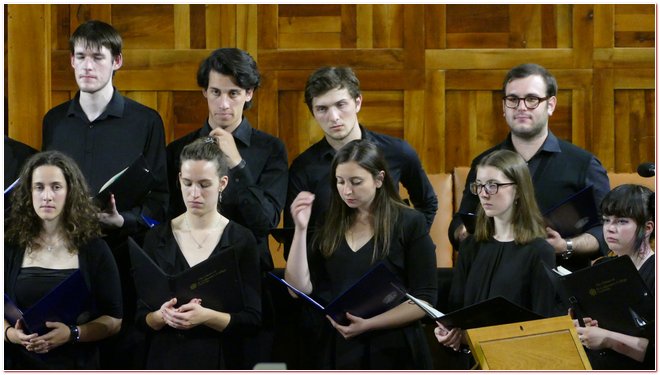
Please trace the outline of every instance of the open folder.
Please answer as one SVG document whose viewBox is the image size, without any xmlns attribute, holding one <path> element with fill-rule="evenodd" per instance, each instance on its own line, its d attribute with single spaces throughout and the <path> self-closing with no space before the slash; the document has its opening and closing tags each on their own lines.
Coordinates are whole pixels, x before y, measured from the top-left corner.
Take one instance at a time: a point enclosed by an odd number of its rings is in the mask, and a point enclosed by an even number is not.
<svg viewBox="0 0 660 375">
<path fill-rule="evenodd" d="M 541 319 L 544 317 L 512 302 L 503 297 L 499 296 L 456 310 L 448 314 L 444 314 L 422 301 L 408 294 L 405 294 L 409 299 L 420 307 L 431 318 L 441 323 L 448 328 L 458 327 L 464 329 L 476 328 Z"/>
<path fill-rule="evenodd" d="M 105 208 L 109 203 L 111 194 L 114 194 L 116 206 L 119 212 L 129 210 L 134 207 L 140 205 L 142 201 L 152 188 L 155 182 L 155 178 L 147 162 L 141 153 L 130 165 L 109 179 L 100 189 L 95 198 L 101 208 Z"/>
<path fill-rule="evenodd" d="M 131 262 L 131 270 L 133 275 L 138 297 L 152 309 L 157 310 L 164 303 L 174 297 L 177 297 L 177 305 L 188 303 L 193 298 L 201 298 L 203 306 L 230 314 L 243 310 L 243 290 L 239 275 L 238 266 L 234 251 L 225 251 L 211 256 L 202 262 L 176 275 L 167 275 L 133 239 L 128 237 L 128 249 Z"/>
<path fill-rule="evenodd" d="M 404 294 L 400 281 L 381 261 L 347 290 L 332 301 L 325 307 L 306 294 L 291 285 L 271 272 L 268 274 L 283 284 L 304 300 L 310 303 L 322 313 L 329 316 L 336 322 L 342 325 L 347 325 L 351 323 L 345 316 L 346 312 L 362 318 L 367 319 L 389 310 L 397 306 L 402 302 Z"/>
<path fill-rule="evenodd" d="M 61 322 L 68 325 L 77 324 L 78 318 L 88 310 L 90 305 L 90 294 L 80 270 L 76 270 L 36 303 L 25 311 L 21 311 L 5 292 L 4 318 L 13 326 L 20 320 L 28 334 L 35 333 L 42 335 L 52 330 L 45 325 L 46 321 L 55 322 Z"/>
<path fill-rule="evenodd" d="M 564 238 L 569 238 L 577 235 L 583 233 L 590 228 L 599 224 L 600 220 L 598 212 L 593 196 L 593 186 L 589 185 L 543 213 L 547 225 L 557 231 Z"/>
<path fill-rule="evenodd" d="M 629 256 L 621 256 L 563 276 L 554 275 L 554 282 L 558 290 L 559 294 L 567 305 L 573 308 L 578 318 L 590 317 L 597 320 L 599 327 L 630 335 L 638 335 L 644 330 L 646 325 L 655 320 L 655 298 L 644 282 Z"/>
</svg>

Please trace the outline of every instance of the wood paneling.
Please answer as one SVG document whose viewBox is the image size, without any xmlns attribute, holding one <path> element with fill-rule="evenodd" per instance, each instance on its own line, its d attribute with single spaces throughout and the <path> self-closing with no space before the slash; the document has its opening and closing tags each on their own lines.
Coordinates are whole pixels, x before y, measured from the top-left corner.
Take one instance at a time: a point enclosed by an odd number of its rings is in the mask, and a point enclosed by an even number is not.
<svg viewBox="0 0 660 375">
<path fill-rule="evenodd" d="M 322 65 L 352 65 L 361 81 L 364 98 L 360 121 L 371 129 L 404 138 L 416 148 L 428 173 L 451 172 L 454 167 L 468 165 L 475 155 L 501 140 L 509 130 L 502 116 L 500 88 L 503 77 L 510 67 L 525 62 L 537 62 L 556 75 L 559 85 L 558 107 L 549 124 L 555 134 L 595 153 L 610 172 L 634 172 L 638 163 L 655 159 L 655 6 L 651 4 L 492 4 L 486 5 L 452 4 L 409 5 L 397 4 L 154 4 L 22 5 L 10 4 L 5 14 L 6 81 L 10 135 L 37 148 L 41 143 L 41 118 L 50 107 L 71 98 L 77 89 L 69 62 L 68 37 L 80 23 L 93 18 L 113 23 L 124 39 L 124 65 L 115 77 L 115 84 L 124 94 L 156 109 L 164 119 L 168 142 L 200 126 L 207 115 L 206 103 L 197 86 L 195 77 L 200 61 L 219 46 L 245 48 L 257 61 L 263 78 L 253 108 L 246 114 L 256 127 L 284 139 L 291 160 L 323 135 L 303 102 L 303 89 L 308 75 Z"/>
</svg>

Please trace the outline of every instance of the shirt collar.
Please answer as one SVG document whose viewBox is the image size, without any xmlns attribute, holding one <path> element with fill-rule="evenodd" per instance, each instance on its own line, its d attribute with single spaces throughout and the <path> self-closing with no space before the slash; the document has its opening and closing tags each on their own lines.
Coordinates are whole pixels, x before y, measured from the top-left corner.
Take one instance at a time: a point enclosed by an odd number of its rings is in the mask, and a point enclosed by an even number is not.
<svg viewBox="0 0 660 375">
<path fill-rule="evenodd" d="M 560 149 L 558 138 L 548 129 L 548 134 L 546 138 L 540 148 L 537 152 L 537 154 L 541 152 L 561 152 L 561 147 Z M 512 151 L 516 151 L 514 146 L 512 142 L 511 134 L 510 132 L 504 143 L 505 148 Z"/>
<path fill-rule="evenodd" d="M 102 120 L 110 116 L 119 118 L 123 117 L 125 102 L 124 98 L 117 89 L 113 87 L 113 94 L 110 101 L 101 115 L 95 120 Z M 87 118 L 80 104 L 80 91 L 78 91 L 75 97 L 71 102 L 67 111 L 67 116 L 77 116 L 87 120 Z"/>
<path fill-rule="evenodd" d="M 329 158 L 333 158 L 336 152 L 328 142 L 324 135 L 321 141 L 321 149 L 320 156 L 322 160 Z M 372 133 L 362 126 L 363 125 L 358 124 L 361 131 L 362 139 L 373 141 L 373 137 Z"/>
<path fill-rule="evenodd" d="M 252 127 L 246 117 L 243 117 L 241 122 L 237 128 L 232 132 L 234 138 L 239 140 L 245 145 L 249 147 L 251 143 L 251 131 Z M 212 130 L 207 118 L 207 120 L 204 125 L 199 134 L 199 137 L 208 136 Z"/>
</svg>

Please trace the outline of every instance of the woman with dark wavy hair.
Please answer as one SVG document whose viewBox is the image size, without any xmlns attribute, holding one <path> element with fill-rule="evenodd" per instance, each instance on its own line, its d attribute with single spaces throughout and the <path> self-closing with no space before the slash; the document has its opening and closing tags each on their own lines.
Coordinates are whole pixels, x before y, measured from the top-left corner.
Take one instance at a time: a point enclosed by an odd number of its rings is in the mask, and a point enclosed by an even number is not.
<svg viewBox="0 0 660 375">
<path fill-rule="evenodd" d="M 543 219 L 536 202 L 531 177 L 526 162 L 518 153 L 507 150 L 497 150 L 484 157 L 477 166 L 476 179 L 470 186 L 471 193 L 478 196 L 480 201 L 474 235 L 466 238 L 461 244 L 457 262 L 454 267 L 449 299 L 450 309 L 455 310 L 499 296 L 544 316 L 553 316 L 556 312 L 555 292 L 544 267 L 555 268 L 555 257 L 553 247 L 547 242 Z M 461 344 L 466 343 L 462 328 L 454 328 L 450 330 L 438 323 L 435 332 L 437 340 L 445 346 L 458 350 Z"/>
<path fill-rule="evenodd" d="M 107 245 L 100 237 L 100 228 L 95 216 L 99 213 L 91 201 L 84 177 L 73 160 L 59 152 L 49 151 L 36 154 L 27 161 L 22 170 L 19 182 L 12 195 L 12 206 L 5 233 L 5 292 L 23 311 L 33 305 L 62 281 L 79 269 L 90 292 L 93 304 L 90 311 L 74 325 L 68 326 L 61 322 L 46 322 L 48 332 L 42 335 L 36 333 L 28 334 L 19 321 L 14 327 L 5 319 L 5 348 L 10 350 L 5 357 L 5 368 L 26 369 L 99 369 L 97 342 L 118 332 L 122 321 L 121 289 L 116 263 Z"/>
<path fill-rule="evenodd" d="M 315 195 L 309 192 L 300 192 L 291 205 L 291 213 L 295 223 L 294 237 L 285 272 L 285 279 L 306 294 L 313 294 L 327 304 L 356 282 L 378 262 L 382 262 L 402 281 L 410 294 L 433 305 L 437 298 L 437 285 L 435 247 L 429 235 L 424 215 L 403 204 L 391 179 L 383 155 L 376 145 L 366 140 L 355 140 L 342 147 L 336 154 L 331 166 L 331 202 L 323 224 L 317 226 L 318 230 L 308 252 L 307 229 Z M 417 305 L 404 302 L 386 312 L 367 318 L 345 313 L 350 324 L 342 325 L 328 317 L 322 326 L 317 361 L 319 369 L 428 369 L 432 367 L 427 343 L 418 321 L 425 315 Z"/>
<path fill-rule="evenodd" d="M 653 293 L 655 289 L 655 256 L 652 244 L 655 231 L 655 195 L 653 191 L 641 185 L 625 184 L 612 189 L 604 198 L 599 207 L 603 216 L 603 231 L 605 240 L 613 256 L 602 258 L 595 263 L 606 262 L 614 257 L 629 256 L 649 290 Z M 644 370 L 655 369 L 655 324 L 646 324 L 637 336 L 624 334 L 599 326 L 596 315 L 584 319 L 586 327 L 579 327 L 575 321 L 580 340 L 587 349 L 587 354 L 594 369 L 613 370 Z M 652 312 L 653 306 L 648 306 Z M 653 317 L 656 315 L 648 313 Z"/>
</svg>

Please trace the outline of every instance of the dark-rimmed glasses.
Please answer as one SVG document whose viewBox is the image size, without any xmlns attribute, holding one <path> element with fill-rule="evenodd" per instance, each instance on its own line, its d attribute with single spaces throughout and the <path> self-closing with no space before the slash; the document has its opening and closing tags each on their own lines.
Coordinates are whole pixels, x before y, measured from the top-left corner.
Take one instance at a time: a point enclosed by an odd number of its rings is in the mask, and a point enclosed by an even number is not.
<svg viewBox="0 0 660 375">
<path fill-rule="evenodd" d="M 519 104 L 522 99 L 527 109 L 534 109 L 538 107 L 540 103 L 547 100 L 552 97 L 539 97 L 530 95 L 523 98 L 518 97 L 513 95 L 508 95 L 503 98 L 504 103 L 507 108 L 515 109 L 518 108 Z"/>
<path fill-rule="evenodd" d="M 501 183 L 489 182 L 485 184 L 480 184 L 473 181 L 469 186 L 471 193 L 475 195 L 479 195 L 484 188 L 486 194 L 491 195 L 497 194 L 500 186 L 506 186 L 513 185 L 517 184 L 513 182 L 509 183 Z"/>
</svg>

